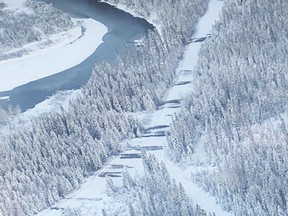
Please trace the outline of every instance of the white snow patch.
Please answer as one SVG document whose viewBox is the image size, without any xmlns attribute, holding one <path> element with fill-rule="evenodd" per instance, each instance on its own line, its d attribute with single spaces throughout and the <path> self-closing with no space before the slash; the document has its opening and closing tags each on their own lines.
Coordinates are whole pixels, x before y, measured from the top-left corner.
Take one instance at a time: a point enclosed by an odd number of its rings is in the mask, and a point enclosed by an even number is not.
<svg viewBox="0 0 288 216">
<path fill-rule="evenodd" d="M 202 17 L 200 21 L 201 23 L 202 24 L 198 25 L 197 32 L 195 36 L 196 37 L 203 37 L 207 36 L 207 34 L 211 33 L 212 27 L 219 18 L 220 14 L 221 9 L 222 11 L 223 1 L 219 0 L 211 0 L 211 1 L 209 4 L 208 10 L 204 16 Z"/>
<path fill-rule="evenodd" d="M 189 70 L 187 69 L 193 70 L 197 63 L 197 60 L 198 52 L 201 46 L 201 43 L 191 43 L 186 49 L 184 54 L 185 58 L 184 59 L 180 65 L 180 70 Z"/>
<path fill-rule="evenodd" d="M 7 100 L 11 97 L 7 96 L 2 96 L 1 95 L 0 100 Z"/>
<path fill-rule="evenodd" d="M 0 61 L 0 91 L 7 91 L 19 86 L 35 80 L 55 74 L 79 64 L 92 54 L 102 42 L 102 38 L 107 31 L 107 28 L 102 24 L 92 19 L 76 19 L 82 25 L 68 31 L 55 34 L 49 37 L 46 42 L 53 42 L 48 46 L 44 46 L 39 51 L 39 47 L 43 41 L 39 43 L 32 43 L 25 46 L 24 49 L 32 50 L 28 54 L 18 58 Z"/>
</svg>

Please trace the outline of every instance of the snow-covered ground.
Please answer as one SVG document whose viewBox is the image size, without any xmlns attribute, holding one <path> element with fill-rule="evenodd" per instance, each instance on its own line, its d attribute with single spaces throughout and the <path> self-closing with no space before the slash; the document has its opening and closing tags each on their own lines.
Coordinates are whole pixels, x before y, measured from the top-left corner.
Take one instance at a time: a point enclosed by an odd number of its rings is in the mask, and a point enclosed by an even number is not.
<svg viewBox="0 0 288 216">
<path fill-rule="evenodd" d="M 101 211 L 104 208 L 120 209 L 118 203 L 113 198 L 108 196 L 106 192 L 106 183 L 105 176 L 110 176 L 116 186 L 122 184 L 121 172 L 126 168 L 132 176 L 136 174 L 141 176 L 144 173 L 141 156 L 141 150 L 145 150 L 156 155 L 158 159 L 164 161 L 170 174 L 177 182 L 181 182 L 187 194 L 195 203 L 199 204 L 202 208 L 208 212 L 213 212 L 218 216 L 232 215 L 223 210 L 217 203 L 215 198 L 203 191 L 196 185 L 192 183 L 191 176 L 191 172 L 195 167 L 182 167 L 173 163 L 167 158 L 165 149 L 167 145 L 167 141 L 165 136 L 160 136 L 170 128 L 166 127 L 171 123 L 173 114 L 179 111 L 179 101 L 183 96 L 191 91 L 191 86 L 193 81 L 193 70 L 197 61 L 197 55 L 201 42 L 192 43 L 187 47 L 184 58 L 178 69 L 178 77 L 175 81 L 175 83 L 167 93 L 165 97 L 166 103 L 156 111 L 138 114 L 139 119 L 141 119 L 145 125 L 147 132 L 140 138 L 125 141 L 122 145 L 126 144 L 126 148 L 122 154 L 113 158 L 100 170 L 92 176 L 88 178 L 84 184 L 77 190 L 50 208 L 38 214 L 38 216 L 57 216 L 68 210 L 74 210 L 82 215 L 102 215 Z M 213 24 L 218 17 L 223 1 L 211 0 L 208 11 L 200 21 L 198 31 L 194 38 L 205 36 L 210 33 Z M 124 212 L 118 212 L 118 215 L 128 215 Z M 199 157 L 201 157 L 201 150 L 199 150 Z"/>
<path fill-rule="evenodd" d="M 48 36 L 45 40 L 28 44 L 20 48 L 8 51 L 11 53 L 26 53 L 20 57 L 6 60 L 0 61 L 0 91 L 7 91 L 19 86 L 35 80 L 55 74 L 79 64 L 92 54 L 102 42 L 102 38 L 107 31 L 107 28 L 102 24 L 92 19 L 74 19 L 77 23 L 76 27 L 70 30 Z M 28 10 L 23 5 L 24 0 L 14 0 L 10 1 L 6 0 L 4 2 L 7 7 L 3 8 L 6 10 L 20 11 L 23 9 Z"/>
</svg>

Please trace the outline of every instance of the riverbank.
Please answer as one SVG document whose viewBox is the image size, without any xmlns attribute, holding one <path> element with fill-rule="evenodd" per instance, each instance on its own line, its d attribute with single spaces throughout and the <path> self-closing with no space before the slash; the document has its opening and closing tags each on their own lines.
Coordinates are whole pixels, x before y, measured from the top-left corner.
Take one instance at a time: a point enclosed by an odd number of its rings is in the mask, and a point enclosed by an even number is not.
<svg viewBox="0 0 288 216">
<path fill-rule="evenodd" d="M 136 12 L 131 8 L 130 8 L 123 4 L 119 3 L 113 3 L 108 1 L 102 0 L 99 1 L 102 2 L 103 2 L 108 4 L 112 6 L 117 8 L 118 9 L 130 14 L 135 17 L 144 19 L 149 23 L 153 25 L 157 30 L 160 34 L 161 33 L 161 29 L 162 27 L 160 21 L 159 23 L 159 19 L 156 14 L 157 13 L 151 13 L 149 17 L 147 17 L 143 16 Z"/>
<path fill-rule="evenodd" d="M 78 26 L 68 31 L 53 35 L 50 36 L 47 40 L 26 45 L 23 49 L 31 50 L 28 53 L 20 57 L 3 61 L 0 61 L 0 91 L 7 91 L 19 86 L 35 80 L 55 74 L 79 64 L 92 54 L 102 42 L 102 38 L 107 31 L 107 28 L 102 24 L 92 19 L 76 19 Z M 50 45 L 45 46 L 46 42 Z"/>
</svg>

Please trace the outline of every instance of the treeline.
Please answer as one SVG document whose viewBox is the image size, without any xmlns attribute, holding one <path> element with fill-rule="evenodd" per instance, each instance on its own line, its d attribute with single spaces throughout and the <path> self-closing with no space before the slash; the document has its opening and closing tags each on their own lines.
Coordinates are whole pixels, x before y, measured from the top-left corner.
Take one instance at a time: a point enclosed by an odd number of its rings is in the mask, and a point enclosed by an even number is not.
<svg viewBox="0 0 288 216">
<path fill-rule="evenodd" d="M 33 42 L 42 40 L 45 36 L 67 30 L 72 28 L 75 24 L 69 15 L 60 11 L 52 6 L 43 2 L 34 0 L 26 0 L 26 7 L 32 11 L 28 13 L 26 12 L 14 12 L 3 10 L 0 11 L 0 29 L 1 27 L 0 36 L 0 59 L 4 57 L 3 53 L 4 53 L 14 48 L 20 47 L 25 44 Z"/>
<path fill-rule="evenodd" d="M 122 4 L 131 9 L 136 13 L 147 18 L 152 18 L 159 22 L 161 27 L 161 35 L 164 41 L 168 42 L 172 50 L 178 46 L 183 43 L 187 43 L 191 38 L 195 32 L 198 19 L 200 17 L 204 14 L 207 9 L 208 4 L 207 0 L 202 1 L 198 0 L 165 0 L 167 1 L 159 0 L 147 0 L 149 1 L 141 0 L 103 0 L 103 1 L 115 4 Z"/>
<path fill-rule="evenodd" d="M 173 31 L 167 27 L 163 26 L 163 32 L 169 39 L 161 37 L 157 32 L 150 32 L 148 38 L 144 40 L 143 46 L 134 51 L 130 51 L 123 55 L 113 65 L 104 62 L 94 68 L 92 77 L 82 89 L 81 93 L 77 99 L 71 101 L 69 109 L 32 120 L 31 125 L 27 126 L 23 125 L 23 129 L 10 133 L 9 136 L 1 137 L 0 142 L 2 153 L 0 160 L 0 188 L 0 214 L 5 215 L 31 215 L 51 205 L 79 186 L 83 179 L 101 167 L 107 158 L 121 150 L 120 141 L 137 135 L 137 131 L 141 131 L 141 126 L 125 112 L 153 109 L 161 101 L 161 96 L 169 86 L 183 50 L 183 36 L 177 31 Z M 207 6 L 203 1 L 197 0 L 190 12 L 191 22 L 187 29 L 195 25 L 194 14 L 201 15 Z M 171 24 L 178 21 L 177 17 L 171 17 Z M 180 11 L 183 7 L 177 7 Z M 191 2 L 186 0 L 182 2 Z"/>
<path fill-rule="evenodd" d="M 199 83 L 197 90 L 184 100 L 182 112 L 177 116 L 171 128 L 171 136 L 168 137 L 170 150 L 170 156 L 174 161 L 178 162 L 193 158 L 193 154 L 198 146 L 204 145 L 208 156 L 217 169 L 216 173 L 206 172 L 200 173 L 196 180 L 218 198 L 225 208 L 237 215 L 287 215 L 287 198 L 288 188 L 286 183 L 288 162 L 284 155 L 287 155 L 287 106 L 288 88 L 287 81 L 288 49 L 287 45 L 288 39 L 286 32 L 288 31 L 288 16 L 285 12 L 288 8 L 288 2 L 280 0 L 272 1 L 238 1 L 234 0 L 225 2 L 220 21 L 216 23 L 210 38 L 206 40 L 199 53 L 199 59 L 196 72 Z"/>
<path fill-rule="evenodd" d="M 154 155 L 147 155 L 146 153 L 142 153 L 143 164 L 145 173 L 144 177 L 135 176 L 134 178 L 129 175 L 128 171 L 123 171 L 123 184 L 119 187 L 115 186 L 111 178 L 107 178 L 106 186 L 108 195 L 121 202 L 120 205 L 116 213 L 114 207 L 109 207 L 103 211 L 103 215 L 118 215 L 119 209 L 120 208 L 123 214 L 134 216 L 159 216 L 163 215 L 172 216 L 207 216 L 208 214 L 197 205 L 194 205 L 187 196 L 181 183 L 177 184 L 174 179 L 171 179 L 164 163 L 159 163 Z"/>
</svg>

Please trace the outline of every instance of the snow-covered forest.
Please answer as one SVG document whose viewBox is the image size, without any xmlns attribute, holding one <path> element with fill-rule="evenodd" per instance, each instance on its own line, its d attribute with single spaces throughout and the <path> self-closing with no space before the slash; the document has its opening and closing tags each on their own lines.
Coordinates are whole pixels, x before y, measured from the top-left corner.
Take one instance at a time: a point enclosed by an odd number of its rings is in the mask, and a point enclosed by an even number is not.
<svg viewBox="0 0 288 216">
<path fill-rule="evenodd" d="M 163 215 L 192 216 L 207 216 L 207 213 L 197 205 L 194 205 L 187 195 L 181 183 L 178 186 L 174 179 L 171 179 L 163 162 L 159 163 L 154 155 L 148 155 L 144 152 L 142 155 L 145 173 L 145 176 L 141 178 L 139 177 L 134 178 L 129 175 L 129 173 L 124 171 L 123 176 L 123 185 L 120 187 L 116 187 L 108 176 L 107 181 L 107 189 L 108 195 L 113 197 L 117 202 L 123 202 L 123 204 L 119 210 L 119 208 L 115 209 L 110 207 L 103 211 L 103 215 L 117 215 L 121 211 L 125 212 L 125 210 L 120 209 L 123 208 L 132 216 L 151 215 L 159 216 Z"/>
<path fill-rule="evenodd" d="M 45 36 L 72 28 L 75 24 L 71 19 L 69 15 L 60 11 L 48 4 L 46 4 L 40 1 L 32 0 L 27 0 L 25 3 L 26 9 L 21 11 L 13 12 L 9 10 L 5 10 L 5 5 L 3 2 L 3 10 L 0 9 L 0 60 L 2 59 L 9 58 L 9 53 L 7 53 L 10 49 L 16 48 L 29 43 L 42 40 Z"/>
<path fill-rule="evenodd" d="M 288 188 L 287 180 L 288 154 L 287 77 L 288 55 L 288 2 L 281 0 L 270 1 L 226 0 L 224 4 L 220 19 L 214 26 L 211 36 L 207 37 L 200 50 L 197 66 L 193 72 L 195 81 L 189 95 L 182 101 L 181 110 L 175 117 L 166 136 L 168 143 L 166 151 L 167 159 L 180 167 L 193 166 L 191 181 L 216 198 L 224 209 L 234 215 L 286 215 L 288 202 L 287 198 Z M 158 28 L 151 32 L 134 51 L 128 50 L 112 64 L 104 62 L 95 66 L 91 77 L 77 98 L 70 101 L 69 107 L 53 113 L 32 119 L 28 124 L 17 120 L 18 109 L 0 110 L 0 215 L 32 215 L 50 206 L 80 186 L 83 181 L 102 167 L 113 155 L 117 155 L 123 150 L 122 141 L 141 136 L 143 125 L 134 117 L 137 112 L 154 110 L 163 104 L 163 96 L 171 86 L 176 74 L 177 67 L 183 56 L 185 46 L 192 41 L 198 20 L 207 10 L 209 0 L 104 0 L 109 3 L 123 5 L 140 16 L 157 21 Z M 121 208 L 130 215 L 192 215 L 203 216 L 208 214 L 202 208 L 189 199 L 183 186 L 171 178 L 164 163 L 158 161 L 156 157 L 142 152 L 145 176 L 132 176 L 127 172 L 123 172 L 123 186 L 115 186 L 112 180 L 107 176 L 107 194 L 121 204 Z M 1 52 L 38 39 L 41 35 L 72 28 L 74 24 L 70 16 L 55 9 L 50 5 L 34 0 L 29 0 L 25 3 L 31 8 L 31 14 L 21 14 L 18 18 L 0 9 L 1 22 L 0 30 Z M 103 210 L 102 215 L 119 215 L 112 207 Z M 82 215 L 71 210 L 64 215 Z M 14 33 L 18 25 L 21 31 Z M 12 34 L 3 33 L 8 31 Z"/>
<path fill-rule="evenodd" d="M 235 1 L 225 1 L 220 21 L 216 23 L 210 38 L 206 40 L 199 53 L 199 59 L 197 69 L 197 87 L 185 100 L 182 111 L 176 118 L 171 128 L 170 145 L 170 158 L 176 162 L 190 163 L 197 154 L 197 148 L 203 146 L 209 159 L 209 167 L 213 167 L 213 171 L 207 168 L 195 175 L 194 180 L 206 190 L 216 197 L 226 210 L 233 211 L 234 215 L 287 215 L 287 191 L 288 142 L 287 129 L 287 93 L 288 39 L 287 35 L 288 29 L 287 1 L 278 0 L 274 1 Z"/>
</svg>

